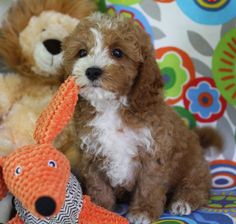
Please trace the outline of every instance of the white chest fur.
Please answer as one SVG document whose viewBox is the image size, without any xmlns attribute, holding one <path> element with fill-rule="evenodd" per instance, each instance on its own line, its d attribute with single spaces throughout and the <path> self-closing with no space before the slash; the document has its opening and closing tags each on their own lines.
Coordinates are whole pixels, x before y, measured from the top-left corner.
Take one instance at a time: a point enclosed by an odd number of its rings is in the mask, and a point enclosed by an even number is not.
<svg viewBox="0 0 236 224">
<path fill-rule="evenodd" d="M 106 161 L 102 168 L 106 173 L 109 179 L 112 186 L 115 187 L 115 186 L 128 184 L 131 179 L 133 178 L 135 169 L 138 164 L 135 162 L 134 158 L 137 154 L 140 147 L 146 150 L 151 150 L 153 142 L 149 128 L 144 128 L 137 130 L 133 130 L 129 128 L 124 125 L 118 112 L 120 103 L 114 99 L 109 103 L 106 101 L 105 105 L 103 102 L 102 110 L 98 112 L 96 117 L 91 121 L 87 125 L 93 128 L 90 134 L 82 137 L 82 149 L 86 150 L 91 154 L 104 156 L 106 159 Z"/>
</svg>

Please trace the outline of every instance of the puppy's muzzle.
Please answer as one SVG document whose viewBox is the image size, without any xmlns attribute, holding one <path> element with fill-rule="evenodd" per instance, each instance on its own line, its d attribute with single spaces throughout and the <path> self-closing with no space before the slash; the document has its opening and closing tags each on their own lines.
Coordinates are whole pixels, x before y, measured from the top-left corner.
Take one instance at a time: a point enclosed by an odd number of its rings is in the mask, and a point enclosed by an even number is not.
<svg viewBox="0 0 236 224">
<path fill-rule="evenodd" d="M 101 68 L 97 67 L 91 67 L 86 70 L 86 75 L 89 80 L 94 81 L 98 79 L 102 74 L 103 72 Z"/>
</svg>

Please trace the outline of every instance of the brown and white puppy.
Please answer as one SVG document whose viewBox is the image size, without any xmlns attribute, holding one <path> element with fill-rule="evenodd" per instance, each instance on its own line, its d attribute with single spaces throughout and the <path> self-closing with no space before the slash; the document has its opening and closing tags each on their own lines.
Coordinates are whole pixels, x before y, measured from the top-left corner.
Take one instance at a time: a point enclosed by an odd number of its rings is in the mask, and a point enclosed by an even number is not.
<svg viewBox="0 0 236 224">
<path fill-rule="evenodd" d="M 81 174 L 85 181 L 87 192 L 96 203 L 110 209 L 114 206 L 115 202 L 127 192 L 131 193 L 130 209 L 128 217 L 131 223 L 140 224 L 147 224 L 156 219 L 163 213 L 167 192 L 172 194 L 169 205 L 173 214 L 187 215 L 207 202 L 210 185 L 210 177 L 207 163 L 204 159 L 198 136 L 187 128 L 173 110 L 165 104 L 162 93 L 163 87 L 162 79 L 155 59 L 154 52 L 149 36 L 139 27 L 134 25 L 133 22 L 119 17 L 111 17 L 97 13 L 82 20 L 75 30 L 64 42 L 64 61 L 67 73 L 76 77 L 76 81 L 81 88 L 81 96 L 76 111 L 75 118 L 78 140 L 78 147 L 82 155 L 81 164 Z"/>
</svg>

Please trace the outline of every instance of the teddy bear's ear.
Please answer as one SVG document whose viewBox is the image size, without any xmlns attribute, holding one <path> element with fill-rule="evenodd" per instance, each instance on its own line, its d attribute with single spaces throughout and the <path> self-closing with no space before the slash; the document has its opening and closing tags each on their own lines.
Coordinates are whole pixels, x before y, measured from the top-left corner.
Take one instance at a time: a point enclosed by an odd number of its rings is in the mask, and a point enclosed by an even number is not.
<svg viewBox="0 0 236 224">
<path fill-rule="evenodd" d="M 0 200 L 4 198 L 7 194 L 8 190 L 7 191 L 7 187 L 4 180 L 3 175 L 3 162 L 4 158 L 2 157 L 0 157 Z"/>
<path fill-rule="evenodd" d="M 40 144 L 47 143 L 52 143 L 53 141 L 70 120 L 73 115 L 74 111 L 78 98 L 79 88 L 76 84 L 73 77 L 69 77 L 61 86 L 54 96 L 49 104 L 42 113 L 38 119 L 36 123 L 36 127 L 34 135 L 35 140 Z"/>
</svg>

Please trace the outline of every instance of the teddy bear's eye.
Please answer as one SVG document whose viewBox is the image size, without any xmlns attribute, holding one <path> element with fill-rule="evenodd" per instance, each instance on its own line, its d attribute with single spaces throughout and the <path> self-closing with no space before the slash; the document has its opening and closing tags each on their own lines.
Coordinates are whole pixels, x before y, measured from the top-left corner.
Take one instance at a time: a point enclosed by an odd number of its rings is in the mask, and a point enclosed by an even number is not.
<svg viewBox="0 0 236 224">
<path fill-rule="evenodd" d="M 78 56 L 79 58 L 86 57 L 88 53 L 87 54 L 87 50 L 83 49 L 80 49 L 78 53 Z"/>
<path fill-rule="evenodd" d="M 42 32 L 45 32 L 46 30 L 47 29 L 42 29 Z"/>
<path fill-rule="evenodd" d="M 19 176 L 22 172 L 22 168 L 19 166 L 17 166 L 15 170 L 15 176 Z"/>
<path fill-rule="evenodd" d="M 49 160 L 48 163 L 49 168 L 50 167 L 57 168 L 57 163 L 53 160 Z"/>
</svg>

